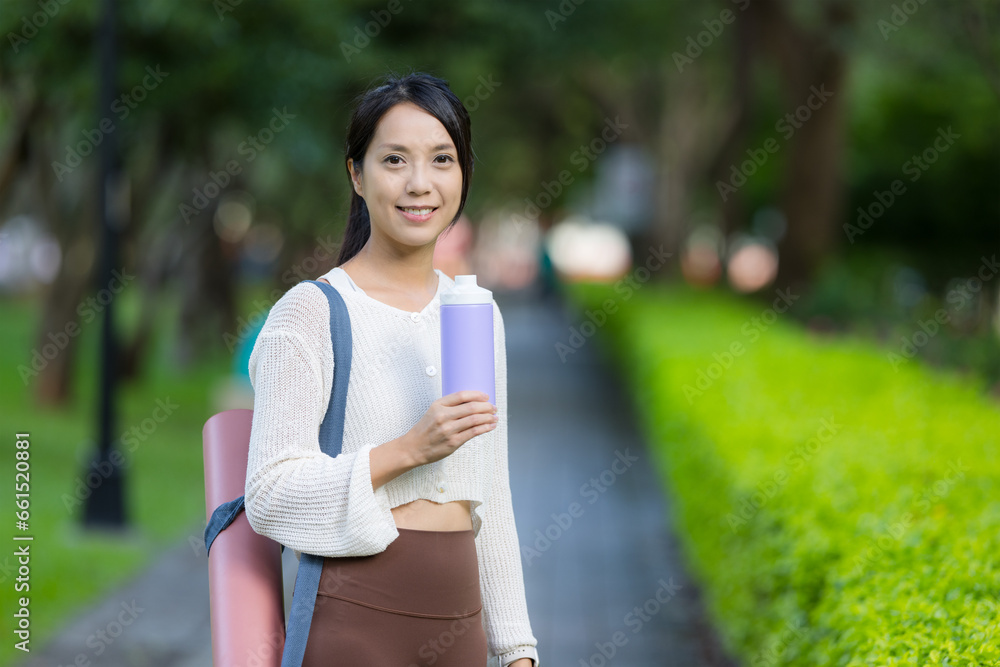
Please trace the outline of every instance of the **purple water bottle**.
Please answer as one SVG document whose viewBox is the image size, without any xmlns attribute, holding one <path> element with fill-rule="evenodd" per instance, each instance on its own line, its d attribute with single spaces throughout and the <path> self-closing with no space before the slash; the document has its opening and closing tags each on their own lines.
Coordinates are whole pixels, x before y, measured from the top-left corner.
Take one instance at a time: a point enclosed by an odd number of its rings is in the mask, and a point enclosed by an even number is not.
<svg viewBox="0 0 1000 667">
<path fill-rule="evenodd" d="M 488 394 L 490 403 L 495 404 L 495 383 L 493 309 L 493 299 L 491 291 L 477 285 L 476 275 L 455 275 L 455 287 L 442 292 L 440 299 L 441 345 L 441 369 L 442 395 L 464 390 L 478 390 Z"/>
</svg>

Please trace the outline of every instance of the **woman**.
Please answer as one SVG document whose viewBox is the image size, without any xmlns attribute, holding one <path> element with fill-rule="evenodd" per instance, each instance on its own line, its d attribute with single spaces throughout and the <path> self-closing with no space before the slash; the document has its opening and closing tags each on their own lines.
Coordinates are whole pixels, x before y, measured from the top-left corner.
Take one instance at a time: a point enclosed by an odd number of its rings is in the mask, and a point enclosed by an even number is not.
<svg viewBox="0 0 1000 667">
<path fill-rule="evenodd" d="M 496 407 L 482 391 L 462 391 L 440 397 L 440 294 L 455 282 L 431 264 L 436 240 L 463 212 L 473 168 L 469 114 L 455 94 L 438 78 L 418 73 L 388 80 L 362 96 L 351 118 L 346 145 L 346 165 L 354 192 L 338 265 L 322 277 L 343 295 L 352 323 L 352 360 L 341 454 L 334 458 L 321 453 L 317 434 L 330 398 L 334 365 L 327 299 L 314 284 L 293 286 L 273 307 L 255 345 L 249 364 L 255 399 L 245 498 L 246 515 L 254 530 L 300 552 L 326 557 L 304 660 L 308 667 L 329 664 L 379 666 L 434 665 L 438 667 L 490 664 L 538 667 L 538 654 L 528 618 L 507 466 L 506 375 L 505 335 L 502 317 L 494 301 Z"/>
</svg>

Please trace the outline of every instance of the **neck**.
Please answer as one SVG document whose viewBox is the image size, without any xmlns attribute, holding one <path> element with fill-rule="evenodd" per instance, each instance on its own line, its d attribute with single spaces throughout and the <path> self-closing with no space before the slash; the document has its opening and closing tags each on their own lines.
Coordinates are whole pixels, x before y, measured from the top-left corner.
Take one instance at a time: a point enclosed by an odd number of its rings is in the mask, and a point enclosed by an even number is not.
<svg viewBox="0 0 1000 667">
<path fill-rule="evenodd" d="M 373 243 L 371 237 L 356 255 L 343 264 L 366 277 L 369 281 L 382 287 L 404 291 L 425 288 L 432 293 L 437 289 L 438 277 L 433 268 L 433 258 L 434 244 L 415 249 L 410 252 L 402 253 L 397 249 Z"/>
</svg>

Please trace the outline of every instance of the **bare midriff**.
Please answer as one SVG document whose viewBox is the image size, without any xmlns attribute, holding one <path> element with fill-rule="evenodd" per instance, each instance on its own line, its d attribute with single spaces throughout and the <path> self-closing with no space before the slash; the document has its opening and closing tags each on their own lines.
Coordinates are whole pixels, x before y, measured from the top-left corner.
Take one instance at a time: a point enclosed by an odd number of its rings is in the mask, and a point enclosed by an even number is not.
<svg viewBox="0 0 1000 667">
<path fill-rule="evenodd" d="M 471 507 L 470 501 L 463 500 L 440 503 L 424 499 L 418 499 L 391 509 L 397 528 L 404 528 L 420 530 L 445 531 L 472 530 Z"/>
</svg>

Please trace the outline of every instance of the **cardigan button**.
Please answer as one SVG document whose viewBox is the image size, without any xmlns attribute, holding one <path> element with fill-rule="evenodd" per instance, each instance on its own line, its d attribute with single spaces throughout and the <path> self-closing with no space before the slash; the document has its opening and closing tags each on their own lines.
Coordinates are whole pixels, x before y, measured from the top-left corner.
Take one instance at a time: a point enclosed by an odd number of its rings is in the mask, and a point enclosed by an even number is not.
<svg viewBox="0 0 1000 667">
<path fill-rule="evenodd" d="M 431 365 L 430 365 L 426 367 L 425 371 L 428 376 L 433 376 L 437 373 L 435 366 Z"/>
<path fill-rule="evenodd" d="M 413 322 L 417 322 L 420 318 L 420 314 L 417 312 L 411 312 L 410 317 L 410 318 Z"/>
<path fill-rule="evenodd" d="M 446 487 L 443 481 L 440 481 L 438 484 L 437 489 L 440 493 L 444 492 Z"/>
</svg>

